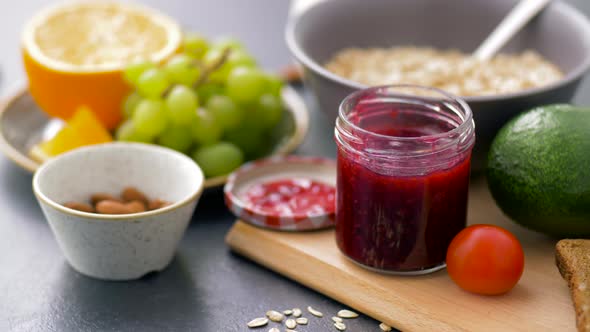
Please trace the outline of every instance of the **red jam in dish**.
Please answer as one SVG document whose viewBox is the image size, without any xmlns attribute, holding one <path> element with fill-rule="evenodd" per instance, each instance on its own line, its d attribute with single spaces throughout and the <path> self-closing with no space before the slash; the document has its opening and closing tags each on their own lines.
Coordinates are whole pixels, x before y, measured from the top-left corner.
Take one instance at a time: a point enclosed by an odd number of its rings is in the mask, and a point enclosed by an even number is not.
<svg viewBox="0 0 590 332">
<path fill-rule="evenodd" d="M 443 265 L 447 249 L 454 236 L 465 227 L 470 169 L 470 151 L 451 155 L 441 167 L 418 166 L 422 171 L 404 173 L 404 169 L 393 165 L 375 166 L 370 158 L 361 153 L 354 153 L 339 146 L 338 153 L 337 182 L 336 239 L 340 250 L 348 257 L 365 266 L 379 270 L 400 272 L 426 270 Z M 448 132 L 457 127 L 457 124 L 431 113 L 392 106 L 363 118 L 363 111 L 350 114 L 349 120 L 363 130 L 354 133 L 365 145 L 386 143 L 370 142 L 375 135 L 415 138 L 425 142 L 435 135 Z M 432 164 L 440 162 L 433 156 Z"/>
<path fill-rule="evenodd" d="M 290 216 L 303 215 L 315 215 L 335 212 L 335 190 L 334 186 L 310 179 L 302 178 L 292 178 L 290 179 L 280 179 L 257 184 L 248 189 L 244 196 L 245 202 L 252 208 L 262 213 L 272 215 Z"/>
</svg>

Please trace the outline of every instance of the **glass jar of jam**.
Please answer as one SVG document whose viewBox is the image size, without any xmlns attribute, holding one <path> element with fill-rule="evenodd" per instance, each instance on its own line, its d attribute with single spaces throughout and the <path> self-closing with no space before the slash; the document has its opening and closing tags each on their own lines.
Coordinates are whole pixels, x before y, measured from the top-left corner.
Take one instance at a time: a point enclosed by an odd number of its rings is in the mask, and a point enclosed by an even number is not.
<svg viewBox="0 0 590 332">
<path fill-rule="evenodd" d="M 355 262 L 370 269 L 398 274 L 425 274 L 444 268 L 447 248 L 454 236 L 466 226 L 466 221 L 471 152 L 475 139 L 474 124 L 469 106 L 462 100 L 437 89 L 415 86 L 400 85 L 369 88 L 353 93 L 342 102 L 336 123 L 335 138 L 338 148 L 336 218 L 336 241 L 341 252 Z"/>
</svg>

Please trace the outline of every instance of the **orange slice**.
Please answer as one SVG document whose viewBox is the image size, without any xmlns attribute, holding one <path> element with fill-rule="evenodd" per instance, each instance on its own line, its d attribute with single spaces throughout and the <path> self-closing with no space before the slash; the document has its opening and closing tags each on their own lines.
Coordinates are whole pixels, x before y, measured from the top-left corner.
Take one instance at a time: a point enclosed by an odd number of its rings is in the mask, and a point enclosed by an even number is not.
<svg viewBox="0 0 590 332">
<path fill-rule="evenodd" d="M 113 139 L 111 135 L 94 114 L 88 107 L 80 107 L 62 129 L 51 139 L 37 145 L 32 149 L 31 154 L 36 160 L 43 161 L 59 154 L 79 147 L 96 144 L 111 142 Z"/>
<path fill-rule="evenodd" d="M 182 36 L 180 27 L 174 20 L 151 9 L 133 4 L 124 4 L 101 1 L 99 2 L 70 2 L 38 12 L 26 25 L 22 37 L 23 59 L 29 82 L 30 93 L 41 108 L 50 115 L 68 120 L 80 105 L 88 105 L 108 129 L 114 129 L 121 120 L 120 104 L 130 88 L 123 80 L 122 71 L 127 64 L 137 59 L 161 62 L 175 53 L 180 47 Z"/>
</svg>

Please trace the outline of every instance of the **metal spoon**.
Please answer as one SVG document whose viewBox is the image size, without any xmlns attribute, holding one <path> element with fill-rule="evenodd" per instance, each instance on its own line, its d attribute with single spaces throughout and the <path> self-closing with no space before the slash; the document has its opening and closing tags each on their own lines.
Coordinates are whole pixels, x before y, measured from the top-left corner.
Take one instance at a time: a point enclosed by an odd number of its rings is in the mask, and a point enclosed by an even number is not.
<svg viewBox="0 0 590 332">
<path fill-rule="evenodd" d="M 549 4 L 551 0 L 521 0 L 508 14 L 502 21 L 477 49 L 472 56 L 479 60 L 489 60 L 516 34 L 534 17 L 544 8 Z"/>
</svg>

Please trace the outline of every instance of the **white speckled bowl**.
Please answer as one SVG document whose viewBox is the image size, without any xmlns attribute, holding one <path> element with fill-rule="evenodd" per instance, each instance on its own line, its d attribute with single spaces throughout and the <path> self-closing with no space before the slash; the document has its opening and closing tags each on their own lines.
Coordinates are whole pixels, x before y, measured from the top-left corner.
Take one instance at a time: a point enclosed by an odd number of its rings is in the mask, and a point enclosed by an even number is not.
<svg viewBox="0 0 590 332">
<path fill-rule="evenodd" d="M 33 179 L 33 190 L 65 257 L 72 267 L 81 273 L 95 278 L 113 280 L 127 280 L 139 278 L 150 272 L 163 270 L 170 262 L 189 222 L 203 189 L 204 177 L 198 165 L 185 155 L 166 148 L 136 143 L 111 143 L 77 149 L 50 160 L 37 170 Z M 149 197 L 163 199 L 174 203 L 162 209 L 140 213 L 121 215 L 106 215 L 87 213 L 65 208 L 61 204 L 70 201 L 86 202 L 92 193 L 103 192 L 118 195 L 125 186 L 135 186 Z"/>
</svg>

